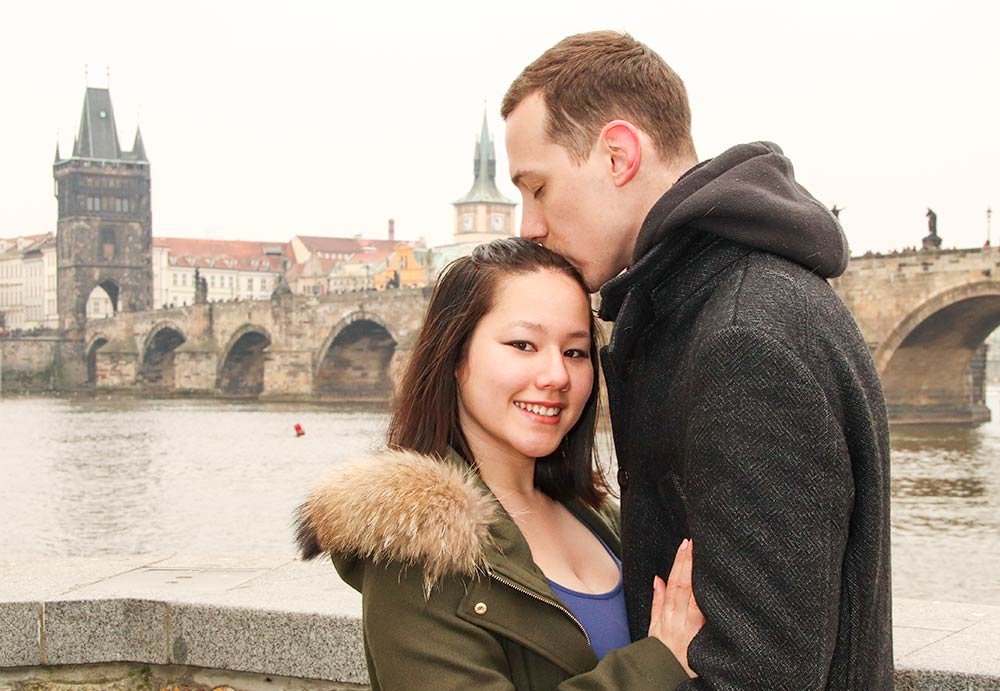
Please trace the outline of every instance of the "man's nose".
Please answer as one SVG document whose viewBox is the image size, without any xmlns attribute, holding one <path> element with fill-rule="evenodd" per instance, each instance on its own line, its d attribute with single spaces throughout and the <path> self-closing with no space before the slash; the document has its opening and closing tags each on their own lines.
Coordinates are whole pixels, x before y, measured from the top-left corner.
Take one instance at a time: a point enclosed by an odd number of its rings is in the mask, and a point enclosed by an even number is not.
<svg viewBox="0 0 1000 691">
<path fill-rule="evenodd" d="M 521 237 L 533 241 L 540 242 L 547 236 L 547 229 L 543 220 L 539 214 L 526 208 L 522 214 L 520 233 Z"/>
</svg>

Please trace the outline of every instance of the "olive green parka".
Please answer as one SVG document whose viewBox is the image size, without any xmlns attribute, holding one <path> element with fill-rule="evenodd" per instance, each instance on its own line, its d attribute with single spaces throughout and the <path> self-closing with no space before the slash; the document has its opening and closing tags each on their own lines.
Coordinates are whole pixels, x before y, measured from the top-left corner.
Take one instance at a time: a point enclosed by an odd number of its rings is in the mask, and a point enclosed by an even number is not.
<svg viewBox="0 0 1000 691">
<path fill-rule="evenodd" d="M 650 637 L 611 652 L 598 662 L 582 626 L 552 592 L 545 577 L 533 561 L 529 547 L 518 528 L 479 477 L 456 455 L 444 460 L 409 452 L 389 451 L 339 467 L 312 492 L 298 514 L 299 544 L 306 559 L 329 551 L 341 578 L 363 595 L 363 636 L 372 691 L 470 691 L 599 691 L 673 689 L 688 677 L 663 643 Z M 618 509 L 609 504 L 597 511 L 579 502 L 568 502 L 566 507 L 620 555 Z"/>
</svg>

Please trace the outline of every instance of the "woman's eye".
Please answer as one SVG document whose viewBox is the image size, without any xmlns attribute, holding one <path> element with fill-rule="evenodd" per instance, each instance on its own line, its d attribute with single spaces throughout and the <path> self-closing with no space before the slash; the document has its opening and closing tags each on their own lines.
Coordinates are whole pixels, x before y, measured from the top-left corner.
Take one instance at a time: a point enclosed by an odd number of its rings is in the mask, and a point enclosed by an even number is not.
<svg viewBox="0 0 1000 691">
<path fill-rule="evenodd" d="M 534 190 L 533 193 L 533 198 L 536 199 L 540 198 L 541 195 L 544 189 L 544 186 L 540 186 Z"/>
<path fill-rule="evenodd" d="M 533 350 L 533 347 L 531 343 L 524 341 L 512 341 L 507 344 L 519 350 L 528 351 Z"/>
<path fill-rule="evenodd" d="M 566 355 L 571 358 L 585 358 L 589 356 L 588 353 L 580 349 L 573 349 L 566 351 Z"/>
</svg>

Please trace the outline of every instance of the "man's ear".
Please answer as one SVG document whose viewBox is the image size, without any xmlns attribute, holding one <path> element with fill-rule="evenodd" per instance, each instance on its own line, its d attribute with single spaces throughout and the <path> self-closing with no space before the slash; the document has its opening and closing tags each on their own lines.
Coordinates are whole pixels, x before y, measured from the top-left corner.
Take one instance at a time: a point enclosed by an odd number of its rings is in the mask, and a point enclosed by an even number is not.
<svg viewBox="0 0 1000 691">
<path fill-rule="evenodd" d="M 630 122 L 623 120 L 613 120 L 605 125 L 600 134 L 600 141 L 605 154 L 610 162 L 610 173 L 616 186 L 621 187 L 631 181 L 639 171 L 642 155 L 642 145 L 637 128 Z"/>
</svg>

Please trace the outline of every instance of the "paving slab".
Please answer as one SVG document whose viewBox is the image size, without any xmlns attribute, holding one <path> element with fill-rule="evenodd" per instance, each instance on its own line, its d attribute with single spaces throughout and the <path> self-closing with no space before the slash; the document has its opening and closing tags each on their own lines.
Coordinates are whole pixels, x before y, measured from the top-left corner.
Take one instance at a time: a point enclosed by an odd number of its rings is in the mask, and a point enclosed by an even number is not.
<svg viewBox="0 0 1000 691">
<path fill-rule="evenodd" d="M 920 670 L 932 670 L 959 674 L 1000 677 L 1000 616 L 984 616 L 958 631 L 949 634 L 931 644 L 898 657 L 897 664 L 902 667 Z"/>
<path fill-rule="evenodd" d="M 144 555 L 127 557 L 50 559 L 26 562 L 18 561 L 0 561 L 0 602 L 42 601 L 58 598 L 77 589 L 85 587 L 113 576 L 156 563 L 165 555 Z"/>
</svg>

